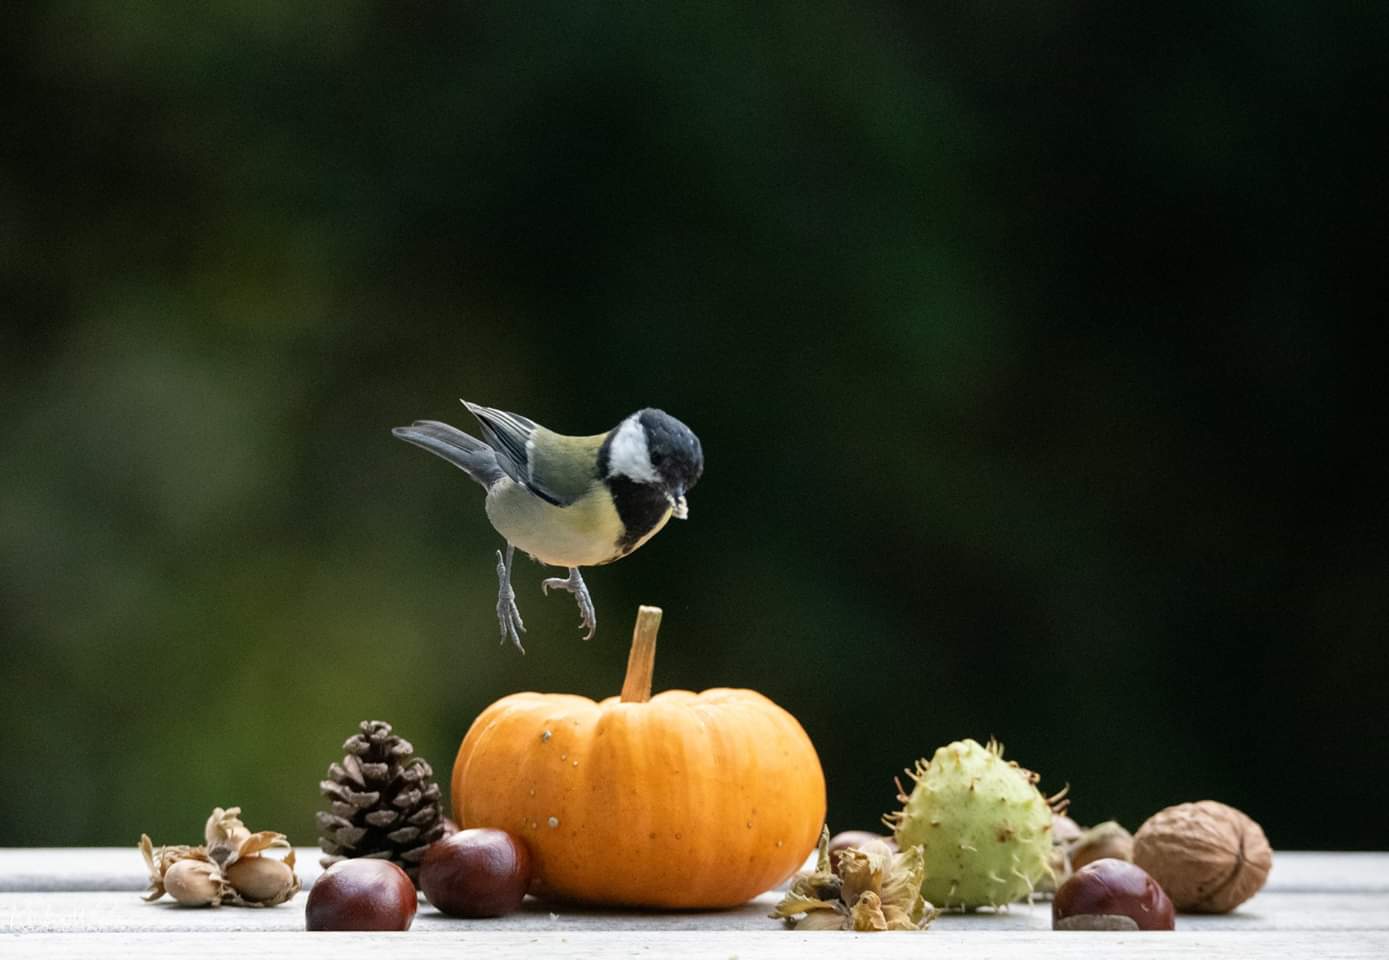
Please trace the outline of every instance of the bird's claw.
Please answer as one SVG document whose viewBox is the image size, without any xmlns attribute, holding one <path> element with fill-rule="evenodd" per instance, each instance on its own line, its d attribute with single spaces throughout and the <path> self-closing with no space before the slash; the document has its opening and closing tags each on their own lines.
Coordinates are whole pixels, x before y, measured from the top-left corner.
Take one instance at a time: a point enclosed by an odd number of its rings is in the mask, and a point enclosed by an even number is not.
<svg viewBox="0 0 1389 960">
<path fill-rule="evenodd" d="M 573 594 L 581 615 L 580 627 L 587 630 L 583 640 L 590 640 L 596 632 L 596 615 L 593 603 L 587 587 L 577 568 L 571 568 L 569 578 L 548 578 L 542 582 L 542 590 L 547 595 L 550 588 L 562 589 Z"/>
<path fill-rule="evenodd" d="M 519 636 L 526 630 L 515 601 L 515 593 L 510 584 L 509 569 L 501 551 L 497 551 L 498 560 L 499 594 L 496 608 L 500 632 L 500 643 L 504 643 L 509 639 L 521 653 L 526 653 Z"/>
</svg>

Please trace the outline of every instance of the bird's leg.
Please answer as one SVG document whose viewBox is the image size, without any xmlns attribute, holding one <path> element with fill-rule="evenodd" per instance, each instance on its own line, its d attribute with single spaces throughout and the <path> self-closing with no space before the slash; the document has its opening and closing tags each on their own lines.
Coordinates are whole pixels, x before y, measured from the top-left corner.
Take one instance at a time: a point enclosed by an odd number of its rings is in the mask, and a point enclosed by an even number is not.
<svg viewBox="0 0 1389 960">
<path fill-rule="evenodd" d="M 509 638 L 521 653 L 525 653 L 519 634 L 526 631 L 515 601 L 515 594 L 510 581 L 514 547 L 508 542 L 504 557 L 502 551 L 497 552 L 497 572 L 499 580 L 499 595 L 496 607 L 502 644 Z"/>
<path fill-rule="evenodd" d="M 570 567 L 568 578 L 550 578 L 542 581 L 542 588 L 547 595 L 550 587 L 566 590 L 574 595 L 581 614 L 581 627 L 588 628 L 584 640 L 590 640 L 596 631 L 596 616 L 591 596 L 578 568 Z"/>
</svg>

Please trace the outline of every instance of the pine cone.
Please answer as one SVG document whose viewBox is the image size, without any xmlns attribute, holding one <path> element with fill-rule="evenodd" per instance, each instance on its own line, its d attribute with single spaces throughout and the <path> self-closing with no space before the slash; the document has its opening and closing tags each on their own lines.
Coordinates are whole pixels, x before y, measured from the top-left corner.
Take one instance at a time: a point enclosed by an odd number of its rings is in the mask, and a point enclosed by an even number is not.
<svg viewBox="0 0 1389 960">
<path fill-rule="evenodd" d="M 360 724 L 361 733 L 350 737 L 342 747 L 347 752 L 342 762 L 329 765 L 327 779 L 320 782 L 320 790 L 330 801 L 330 810 L 317 813 L 321 849 L 328 855 L 320 859 L 324 868 L 340 860 L 359 857 L 390 859 L 404 869 L 413 881 L 418 881 L 419 863 L 429 845 L 443 835 L 446 826 L 439 806 L 440 790 L 429 764 L 422 758 L 413 756 L 413 745 L 393 733 L 390 724 L 379 721 L 365 721 Z"/>
</svg>

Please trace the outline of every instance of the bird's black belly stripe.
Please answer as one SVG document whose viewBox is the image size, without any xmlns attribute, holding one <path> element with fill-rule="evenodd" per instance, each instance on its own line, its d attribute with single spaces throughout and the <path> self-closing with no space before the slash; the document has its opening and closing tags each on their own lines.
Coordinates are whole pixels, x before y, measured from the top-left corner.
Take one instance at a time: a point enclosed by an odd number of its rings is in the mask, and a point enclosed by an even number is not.
<svg viewBox="0 0 1389 960">
<path fill-rule="evenodd" d="M 614 475 L 605 480 L 612 494 L 615 505 L 624 529 L 616 544 L 623 555 L 631 551 L 640 540 L 653 530 L 670 507 L 669 501 L 663 492 L 655 486 L 636 482 L 622 475 Z"/>
</svg>

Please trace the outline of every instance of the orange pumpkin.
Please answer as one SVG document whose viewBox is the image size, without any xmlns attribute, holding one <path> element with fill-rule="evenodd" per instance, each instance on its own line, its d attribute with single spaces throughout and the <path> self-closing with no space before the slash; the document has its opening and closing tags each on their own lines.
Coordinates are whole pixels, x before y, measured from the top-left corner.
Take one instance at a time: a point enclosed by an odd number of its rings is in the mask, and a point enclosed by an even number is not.
<svg viewBox="0 0 1389 960">
<path fill-rule="evenodd" d="M 459 826 L 503 828 L 524 838 L 533 856 L 533 893 L 550 898 L 589 903 L 669 908 L 711 908 L 738 905 L 778 884 L 798 868 L 814 848 L 826 814 L 825 781 L 815 749 L 796 718 L 759 693 L 743 689 L 674 690 L 650 696 L 659 608 L 641 607 L 622 695 L 597 702 L 577 695 L 517 693 L 497 701 L 478 715 L 459 748 L 452 776 L 452 809 Z"/>
</svg>

